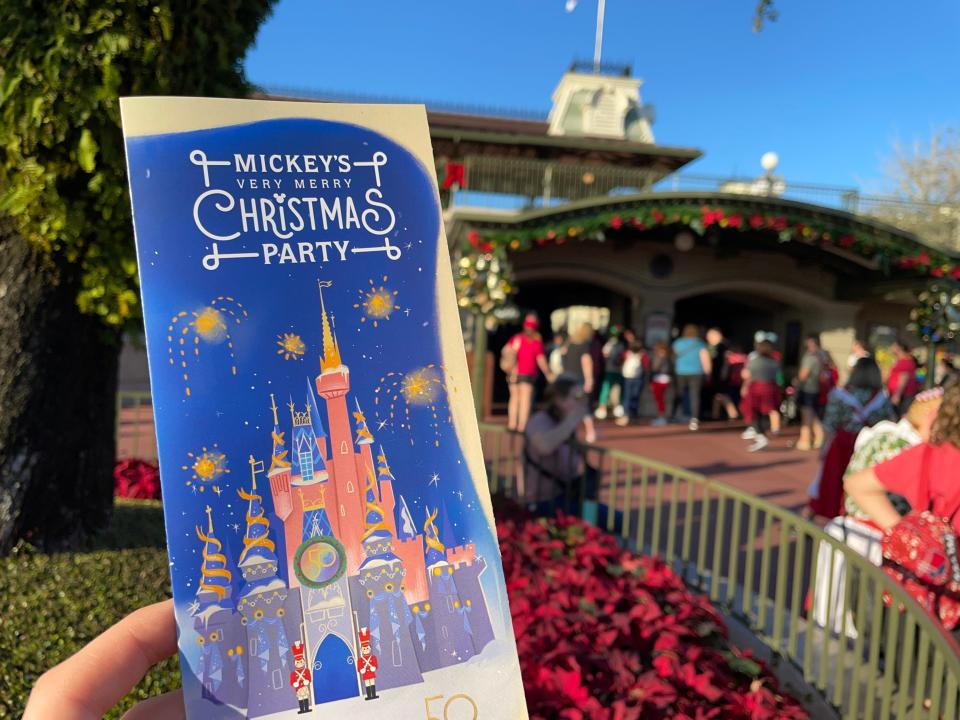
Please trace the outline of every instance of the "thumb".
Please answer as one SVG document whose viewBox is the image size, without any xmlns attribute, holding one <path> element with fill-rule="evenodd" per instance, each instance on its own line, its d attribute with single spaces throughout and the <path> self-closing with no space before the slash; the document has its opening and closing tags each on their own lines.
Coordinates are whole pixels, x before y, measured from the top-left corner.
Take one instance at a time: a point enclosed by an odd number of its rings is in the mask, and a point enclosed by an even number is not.
<svg viewBox="0 0 960 720">
<path fill-rule="evenodd" d="M 121 720 L 185 720 L 186 716 L 182 688 L 149 699 L 139 704 L 126 713 Z"/>
</svg>

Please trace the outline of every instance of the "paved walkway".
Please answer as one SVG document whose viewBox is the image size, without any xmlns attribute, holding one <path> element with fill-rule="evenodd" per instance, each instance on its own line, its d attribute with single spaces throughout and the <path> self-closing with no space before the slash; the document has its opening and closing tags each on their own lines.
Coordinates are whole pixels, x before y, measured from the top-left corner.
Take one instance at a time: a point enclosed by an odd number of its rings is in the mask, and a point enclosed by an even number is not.
<svg viewBox="0 0 960 720">
<path fill-rule="evenodd" d="M 697 433 L 690 432 L 685 424 L 671 424 L 664 427 L 652 427 L 645 421 L 621 429 L 609 421 L 598 422 L 598 444 L 630 452 L 706 475 L 711 478 L 743 490 L 796 512 L 807 503 L 807 489 L 818 470 L 817 452 L 803 452 L 790 449 L 787 443 L 796 439 L 798 432 L 796 428 L 786 428 L 781 437 L 772 441 L 768 448 L 758 453 L 747 453 L 749 443 L 738 438 L 744 427 L 739 423 L 705 422 Z"/>
</svg>

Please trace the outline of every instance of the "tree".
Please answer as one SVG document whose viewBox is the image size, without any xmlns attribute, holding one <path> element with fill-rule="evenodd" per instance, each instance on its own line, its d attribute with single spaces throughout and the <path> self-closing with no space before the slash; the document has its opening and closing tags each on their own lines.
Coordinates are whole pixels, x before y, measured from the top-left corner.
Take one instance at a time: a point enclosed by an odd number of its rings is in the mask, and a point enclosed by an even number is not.
<svg viewBox="0 0 960 720">
<path fill-rule="evenodd" d="M 863 209 L 880 219 L 914 233 L 923 241 L 949 249 L 960 250 L 960 133 L 956 129 L 942 128 L 934 131 L 928 141 L 915 141 L 908 145 L 898 142 L 894 143 L 884 169 L 886 184 L 884 191 L 893 197 L 889 200 L 880 201 Z"/>
<path fill-rule="evenodd" d="M 755 10 L 753 28 L 754 32 L 760 32 L 766 22 L 775 22 L 778 16 L 778 13 L 774 6 L 773 0 L 758 0 Z"/>
<path fill-rule="evenodd" d="M 55 6 L 42 0 L 0 0 L 0 339 L 0 553 L 23 537 L 46 549 L 61 547 L 103 525 L 111 507 L 117 371 L 122 332 L 139 324 L 137 281 L 118 102 L 120 95 L 154 94 L 243 96 L 249 89 L 240 63 L 275 0 L 65 0 Z"/>
</svg>

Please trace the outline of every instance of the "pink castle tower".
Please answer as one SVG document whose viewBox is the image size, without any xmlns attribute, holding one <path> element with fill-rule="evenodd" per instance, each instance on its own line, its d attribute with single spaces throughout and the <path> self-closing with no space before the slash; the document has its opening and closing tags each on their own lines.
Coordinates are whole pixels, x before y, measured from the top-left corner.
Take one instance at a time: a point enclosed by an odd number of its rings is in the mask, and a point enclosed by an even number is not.
<svg viewBox="0 0 960 720">
<path fill-rule="evenodd" d="M 350 389 L 349 370 L 342 362 L 338 344 L 333 334 L 323 300 L 322 289 L 330 284 L 319 283 L 321 304 L 323 336 L 323 354 L 320 360 L 321 374 L 315 379 L 317 392 L 326 402 L 330 441 L 328 471 L 331 475 L 327 490 L 328 516 L 335 535 L 344 545 L 347 555 L 347 574 L 354 575 L 363 559 L 361 541 L 364 531 L 364 508 L 362 491 L 365 485 L 353 440 L 350 414 L 347 407 L 346 396 Z"/>
</svg>

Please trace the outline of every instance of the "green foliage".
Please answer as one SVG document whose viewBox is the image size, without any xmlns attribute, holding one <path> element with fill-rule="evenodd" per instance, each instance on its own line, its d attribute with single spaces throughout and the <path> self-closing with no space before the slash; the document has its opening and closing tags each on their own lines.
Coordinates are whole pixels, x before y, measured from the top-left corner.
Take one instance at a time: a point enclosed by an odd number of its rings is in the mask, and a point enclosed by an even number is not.
<svg viewBox="0 0 960 720">
<path fill-rule="evenodd" d="M 276 0 L 65 0 L 55 6 L 45 0 L 0 0 L 0 211 L 12 217 L 20 234 L 49 253 L 51 260 L 73 264 L 80 272 L 79 308 L 101 317 L 109 326 L 120 327 L 139 316 L 135 257 L 129 208 L 118 98 L 125 95 L 168 95 L 243 96 L 249 89 L 240 63 Z"/>
<path fill-rule="evenodd" d="M 22 546 L 9 557 L 0 558 L 0 718 L 20 717 L 33 684 L 42 672 L 71 655 L 109 626 L 139 607 L 166 599 L 171 595 L 160 503 L 121 501 L 117 505 L 111 526 L 95 539 L 88 551 L 66 554 L 44 555 Z M 137 701 L 179 687 L 180 679 L 176 658 L 157 665 L 119 707 L 105 717 L 118 718 Z"/>
</svg>

